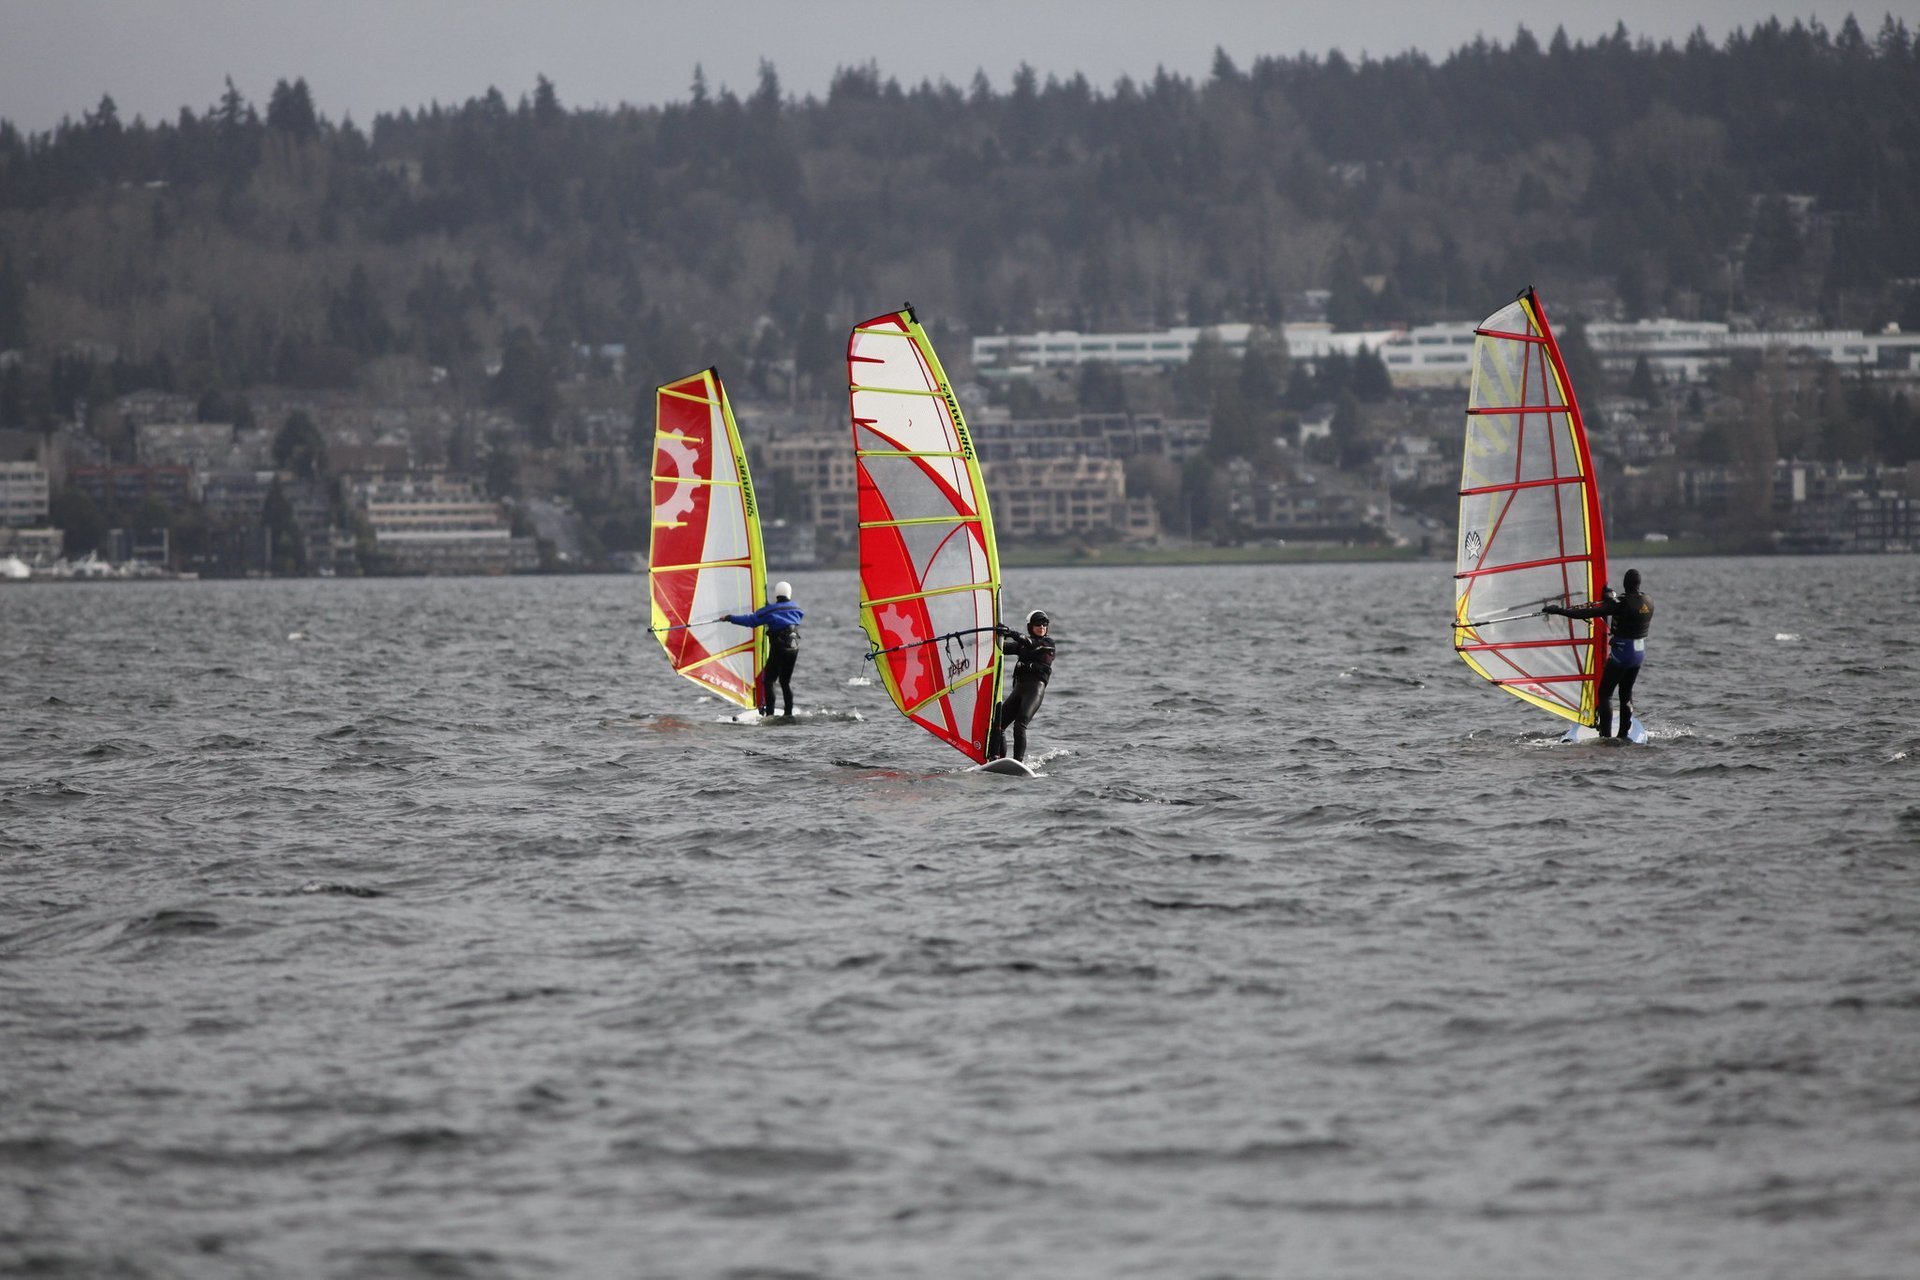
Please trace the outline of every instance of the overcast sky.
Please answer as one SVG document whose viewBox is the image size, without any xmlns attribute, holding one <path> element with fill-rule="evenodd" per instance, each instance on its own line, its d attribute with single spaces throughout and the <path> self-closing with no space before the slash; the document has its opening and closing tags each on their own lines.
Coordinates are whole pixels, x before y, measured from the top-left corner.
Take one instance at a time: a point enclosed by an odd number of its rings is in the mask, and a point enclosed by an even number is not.
<svg viewBox="0 0 1920 1280">
<path fill-rule="evenodd" d="M 0 119 L 39 133 L 112 97 L 124 121 L 172 119 L 183 105 L 201 113 L 221 95 L 226 78 L 262 110 L 276 80 L 305 78 L 323 115 L 369 125 L 376 114 L 437 102 L 456 105 L 495 86 L 516 102 L 544 73 L 567 108 L 684 101 L 697 63 L 712 87 L 751 93 L 762 59 L 772 62 L 788 95 L 824 94 L 836 69 L 871 62 L 909 88 L 925 79 L 967 86 L 979 70 L 1002 92 L 1023 61 L 1044 77 L 1082 73 L 1104 90 L 1123 75 L 1147 79 L 1159 68 L 1203 79 L 1221 47 L 1244 69 L 1258 56 L 1340 51 L 1354 60 L 1420 50 L 1437 59 L 1480 36 L 1506 45 L 1523 23 L 1544 45 L 1559 26 L 1574 40 L 1591 42 L 1623 23 L 1633 37 L 1681 43 L 1697 25 L 1715 42 L 1769 18 L 1815 20 L 1835 32 L 1851 12 L 1871 39 L 1889 12 L 1920 34 L 1920 0 L 1882 0 L 1863 6 L 1807 0 L 1785 7 L 1745 0 L 972 0 L 482 0 L 0 0 Z"/>
</svg>

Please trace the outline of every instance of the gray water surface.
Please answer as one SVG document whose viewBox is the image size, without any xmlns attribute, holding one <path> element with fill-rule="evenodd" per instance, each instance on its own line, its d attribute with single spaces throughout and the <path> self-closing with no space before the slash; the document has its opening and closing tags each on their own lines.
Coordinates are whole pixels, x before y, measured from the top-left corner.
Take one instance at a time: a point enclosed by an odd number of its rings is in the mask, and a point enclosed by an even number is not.
<svg viewBox="0 0 1920 1280">
<path fill-rule="evenodd" d="M 795 725 L 749 725 L 675 675 L 647 636 L 643 578 L 61 584 L 0 587 L 0 1273 L 69 1277 L 1194 1277 L 1913 1277 L 1920 1247 L 1920 558 L 1648 561 L 1657 619 L 1639 698 L 1650 746 L 1560 745 L 1559 723 L 1480 683 L 1450 651 L 1450 572 L 1439 564 L 1012 571 L 1005 606 L 1051 612 L 1061 657 L 1034 739 L 1043 779 L 991 778 L 896 716 L 862 658 L 851 573 L 789 574 L 808 613 Z"/>
</svg>

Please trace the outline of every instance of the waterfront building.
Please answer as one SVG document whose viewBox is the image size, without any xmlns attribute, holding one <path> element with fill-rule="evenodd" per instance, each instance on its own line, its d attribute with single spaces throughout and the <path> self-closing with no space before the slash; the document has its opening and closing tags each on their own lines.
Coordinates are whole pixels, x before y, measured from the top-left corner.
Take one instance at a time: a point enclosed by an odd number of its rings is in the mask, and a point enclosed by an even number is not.
<svg viewBox="0 0 1920 1280">
<path fill-rule="evenodd" d="M 413 473 L 402 477 L 367 480 L 351 485 L 350 501 L 362 514 L 373 535 L 375 568 L 386 572 L 429 575 L 498 574 L 536 570 L 541 562 L 534 538 L 513 536 L 508 518 L 500 503 L 484 494 L 471 479 L 431 473 Z"/>
<path fill-rule="evenodd" d="M 48 469 L 38 461 L 0 461 L 0 526 L 19 527 L 45 524 L 50 510 L 50 479 Z"/>
</svg>

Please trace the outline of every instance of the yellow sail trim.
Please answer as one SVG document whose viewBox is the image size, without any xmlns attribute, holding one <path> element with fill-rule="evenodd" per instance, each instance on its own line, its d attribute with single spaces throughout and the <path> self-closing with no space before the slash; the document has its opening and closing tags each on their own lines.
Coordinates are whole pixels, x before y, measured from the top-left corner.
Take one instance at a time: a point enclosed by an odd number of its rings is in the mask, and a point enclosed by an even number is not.
<svg viewBox="0 0 1920 1280">
<path fill-rule="evenodd" d="M 960 680 L 944 686 L 933 694 L 910 707 L 904 709 L 906 714 L 911 715 L 918 713 L 922 708 L 947 696 L 956 690 L 986 678 L 991 673 L 987 671 L 977 671 Z M 991 674 L 997 674 L 997 663 L 995 669 Z"/>
<path fill-rule="evenodd" d="M 681 669 L 682 674 L 694 671 L 718 661 L 752 650 L 755 644 L 755 640 L 748 640 L 722 651 L 709 654 L 706 658 Z"/>
<path fill-rule="evenodd" d="M 870 611 L 880 606 L 927 598 L 933 596 L 987 590 L 998 585 L 981 582 L 968 583 L 889 597 L 863 600 L 862 605 Z"/>
<path fill-rule="evenodd" d="M 753 568 L 751 558 L 739 558 L 719 561 L 705 562 L 668 563 L 658 566 L 659 572 L 695 571 L 713 568 Z"/>
<path fill-rule="evenodd" d="M 878 528 L 933 524 L 959 524 L 977 522 L 980 517 L 973 515 L 956 515 L 948 516 L 912 517 L 889 520 L 858 521 L 858 528 Z"/>
<path fill-rule="evenodd" d="M 712 406 L 718 403 L 713 397 L 705 395 L 698 395 L 674 389 L 668 386 L 663 386 L 658 389 L 658 394 L 685 400 L 696 403 Z M 692 437 L 679 436 L 673 438 L 692 439 Z"/>
</svg>

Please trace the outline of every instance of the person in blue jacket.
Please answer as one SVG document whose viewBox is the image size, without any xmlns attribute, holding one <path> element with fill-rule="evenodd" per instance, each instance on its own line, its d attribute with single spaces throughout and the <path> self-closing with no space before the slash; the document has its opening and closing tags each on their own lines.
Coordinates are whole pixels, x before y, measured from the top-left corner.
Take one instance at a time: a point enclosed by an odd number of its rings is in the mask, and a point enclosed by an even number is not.
<svg viewBox="0 0 1920 1280">
<path fill-rule="evenodd" d="M 1598 731 L 1602 737 L 1614 736 L 1611 698 L 1618 689 L 1620 710 L 1617 738 L 1628 739 L 1633 717 L 1632 692 L 1646 655 L 1646 642 L 1654 609 L 1652 599 L 1640 590 L 1642 577 L 1636 569 L 1629 569 L 1623 577 L 1624 593 L 1616 596 L 1609 587 L 1599 601 L 1579 606 L 1545 605 L 1544 613 L 1578 619 L 1606 618 L 1610 622 L 1609 651 L 1598 693 Z"/>
<path fill-rule="evenodd" d="M 723 620 L 745 627 L 767 627 L 769 636 L 769 653 L 763 672 L 758 697 L 760 714 L 771 717 L 774 713 L 774 686 L 777 680 L 784 698 L 784 718 L 791 721 L 793 702 L 791 680 L 799 653 L 803 611 L 791 601 L 792 586 L 783 581 L 775 584 L 773 590 L 775 600 L 750 614 L 740 615 L 726 614 Z"/>
</svg>

